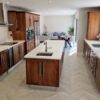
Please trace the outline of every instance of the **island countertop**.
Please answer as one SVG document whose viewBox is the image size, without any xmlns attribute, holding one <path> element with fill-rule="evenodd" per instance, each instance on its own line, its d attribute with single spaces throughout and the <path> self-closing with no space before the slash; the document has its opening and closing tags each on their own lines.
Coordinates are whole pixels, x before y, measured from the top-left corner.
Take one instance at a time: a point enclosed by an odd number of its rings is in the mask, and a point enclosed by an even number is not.
<svg viewBox="0 0 100 100">
<path fill-rule="evenodd" d="M 94 52 L 99 59 L 100 57 L 100 47 L 93 47 L 92 43 L 93 44 L 100 44 L 100 41 L 89 40 L 85 40 L 86 42 L 89 46 Z"/>
<path fill-rule="evenodd" d="M 44 43 L 42 43 L 37 47 L 30 52 L 26 55 L 23 57 L 26 59 L 51 59 L 60 60 L 61 59 L 65 44 L 65 41 L 63 40 L 49 40 L 45 41 L 47 42 L 47 52 L 50 52 L 54 54 L 51 56 L 37 56 L 37 53 L 41 52 L 45 52 L 45 47 Z"/>
</svg>

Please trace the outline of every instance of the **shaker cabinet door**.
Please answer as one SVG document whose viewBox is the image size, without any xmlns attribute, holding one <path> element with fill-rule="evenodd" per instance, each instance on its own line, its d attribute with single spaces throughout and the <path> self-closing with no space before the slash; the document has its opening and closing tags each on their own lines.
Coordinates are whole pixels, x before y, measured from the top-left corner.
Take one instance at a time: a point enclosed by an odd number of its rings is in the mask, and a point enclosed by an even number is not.
<svg viewBox="0 0 100 100">
<path fill-rule="evenodd" d="M 0 75 L 7 71 L 9 67 L 8 60 L 8 51 L 6 49 L 4 52 L 3 50 L 0 54 Z"/>
<path fill-rule="evenodd" d="M 26 73 L 27 81 L 26 79 L 27 83 L 27 84 L 31 84 L 38 85 L 40 84 L 40 80 L 39 76 L 40 78 L 39 74 L 40 76 L 39 69 L 39 62 L 37 60 L 33 60 L 29 59 L 30 60 L 26 60 Z"/>
<path fill-rule="evenodd" d="M 15 64 L 20 60 L 19 47 L 18 45 L 17 45 L 13 47 L 13 51 L 14 59 L 14 64 Z"/>
<path fill-rule="evenodd" d="M 47 60 L 43 62 L 43 85 L 46 86 L 54 86 L 58 87 L 59 85 L 59 61 L 53 60 Z"/>
</svg>

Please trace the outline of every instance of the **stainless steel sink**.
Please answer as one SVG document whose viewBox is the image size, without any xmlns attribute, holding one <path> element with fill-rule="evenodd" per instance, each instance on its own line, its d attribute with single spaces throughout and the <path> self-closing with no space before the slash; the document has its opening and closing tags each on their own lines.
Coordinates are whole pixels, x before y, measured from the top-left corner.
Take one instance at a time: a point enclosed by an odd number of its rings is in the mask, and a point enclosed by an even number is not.
<svg viewBox="0 0 100 100">
<path fill-rule="evenodd" d="M 19 43 L 17 42 L 3 42 L 5 43 L 1 43 L 0 45 L 13 45 Z"/>
<path fill-rule="evenodd" d="M 52 56 L 53 53 L 51 52 L 41 52 L 37 53 L 37 56 Z"/>
<path fill-rule="evenodd" d="M 100 44 L 92 44 L 93 47 L 100 47 Z"/>
</svg>

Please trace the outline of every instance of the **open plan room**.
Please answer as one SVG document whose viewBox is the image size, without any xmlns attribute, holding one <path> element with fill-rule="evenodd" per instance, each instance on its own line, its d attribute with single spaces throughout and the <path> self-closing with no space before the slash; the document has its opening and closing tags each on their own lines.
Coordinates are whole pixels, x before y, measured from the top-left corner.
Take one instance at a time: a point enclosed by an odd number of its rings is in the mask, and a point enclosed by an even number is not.
<svg viewBox="0 0 100 100">
<path fill-rule="evenodd" d="M 83 0 L 85 1 L 77 0 L 64 0 L 60 1 L 56 0 L 25 0 L 27 1 L 19 0 L 0 0 L 0 100 L 100 100 L 100 0 Z"/>
</svg>

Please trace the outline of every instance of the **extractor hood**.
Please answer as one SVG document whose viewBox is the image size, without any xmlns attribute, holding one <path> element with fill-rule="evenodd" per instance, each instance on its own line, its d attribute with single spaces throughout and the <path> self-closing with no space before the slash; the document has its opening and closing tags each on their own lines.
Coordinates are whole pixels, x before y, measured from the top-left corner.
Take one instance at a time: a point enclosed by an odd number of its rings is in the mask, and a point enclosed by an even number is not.
<svg viewBox="0 0 100 100">
<path fill-rule="evenodd" d="M 6 8 L 5 4 L 1 3 L 0 4 L 0 25 L 6 25 L 6 15 L 7 11 L 6 13 Z"/>
</svg>

